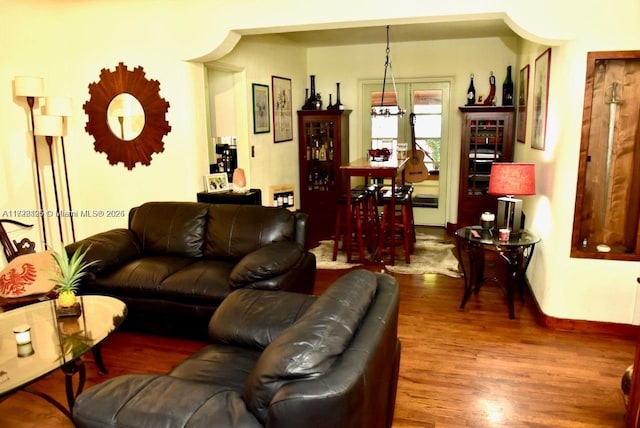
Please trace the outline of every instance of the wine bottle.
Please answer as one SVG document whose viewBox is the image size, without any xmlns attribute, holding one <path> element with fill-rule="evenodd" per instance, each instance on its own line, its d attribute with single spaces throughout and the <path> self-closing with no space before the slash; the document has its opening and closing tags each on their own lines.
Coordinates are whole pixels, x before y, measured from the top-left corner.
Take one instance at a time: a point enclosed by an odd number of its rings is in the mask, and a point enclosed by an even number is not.
<svg viewBox="0 0 640 428">
<path fill-rule="evenodd" d="M 505 106 L 509 106 L 513 105 L 513 95 L 514 85 L 511 76 L 511 66 L 507 66 L 507 74 L 503 84 L 503 88 L 502 105 Z"/>
<path fill-rule="evenodd" d="M 470 83 L 467 92 L 467 104 L 468 106 L 475 105 L 476 95 L 476 91 L 474 85 L 474 75 L 473 72 L 470 76 Z"/>
</svg>

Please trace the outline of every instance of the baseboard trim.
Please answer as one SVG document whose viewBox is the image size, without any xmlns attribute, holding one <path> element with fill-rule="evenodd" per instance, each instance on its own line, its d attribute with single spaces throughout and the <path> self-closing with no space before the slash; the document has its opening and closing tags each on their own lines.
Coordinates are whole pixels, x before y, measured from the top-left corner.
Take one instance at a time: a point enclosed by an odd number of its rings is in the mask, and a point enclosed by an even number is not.
<svg viewBox="0 0 640 428">
<path fill-rule="evenodd" d="M 542 310 L 534 294 L 528 281 L 527 284 L 531 298 L 535 303 L 536 319 L 539 324 L 549 329 L 582 333 L 598 334 L 602 334 L 624 338 L 628 338 L 633 339 L 637 338 L 640 332 L 640 326 L 629 324 L 595 321 L 558 318 L 545 314 Z"/>
</svg>

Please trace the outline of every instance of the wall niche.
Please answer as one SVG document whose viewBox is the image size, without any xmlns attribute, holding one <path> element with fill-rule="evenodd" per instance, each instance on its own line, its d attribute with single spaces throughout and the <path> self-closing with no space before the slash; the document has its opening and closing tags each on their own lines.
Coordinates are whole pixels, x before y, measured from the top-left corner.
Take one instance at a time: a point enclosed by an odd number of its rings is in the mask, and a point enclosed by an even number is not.
<svg viewBox="0 0 640 428">
<path fill-rule="evenodd" d="M 640 59 L 640 51 L 588 52 L 579 166 L 571 251 L 571 257 L 619 260 L 640 260 Z"/>
</svg>

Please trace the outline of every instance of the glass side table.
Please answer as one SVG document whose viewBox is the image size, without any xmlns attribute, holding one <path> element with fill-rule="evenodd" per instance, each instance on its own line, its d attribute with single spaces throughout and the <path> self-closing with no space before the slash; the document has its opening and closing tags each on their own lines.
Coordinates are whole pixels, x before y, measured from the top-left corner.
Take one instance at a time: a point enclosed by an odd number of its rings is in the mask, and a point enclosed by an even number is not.
<svg viewBox="0 0 640 428">
<path fill-rule="evenodd" d="M 463 308 L 473 292 L 478 293 L 484 278 L 484 256 L 486 251 L 491 251 L 496 253 L 507 262 L 509 269 L 509 276 L 505 285 L 510 318 L 515 319 L 514 300 L 514 295 L 517 287 L 521 299 L 524 303 L 523 290 L 526 270 L 531 260 L 536 244 L 540 241 L 540 237 L 528 230 L 522 230 L 516 234 L 511 234 L 508 241 L 499 240 L 497 230 L 491 229 L 483 229 L 479 226 L 469 226 L 458 229 L 455 233 L 459 258 L 464 277 L 465 285 L 464 295 L 460 307 Z M 469 265 L 465 267 L 465 254 Z"/>
</svg>

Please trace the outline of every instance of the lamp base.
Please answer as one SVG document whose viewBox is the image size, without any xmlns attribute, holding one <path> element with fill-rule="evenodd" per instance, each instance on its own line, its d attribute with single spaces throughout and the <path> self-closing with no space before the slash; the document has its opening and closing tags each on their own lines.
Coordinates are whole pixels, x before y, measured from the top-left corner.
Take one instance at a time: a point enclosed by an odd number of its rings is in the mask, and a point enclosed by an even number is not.
<svg viewBox="0 0 640 428">
<path fill-rule="evenodd" d="M 498 209 L 496 219 L 496 228 L 507 228 L 511 229 L 511 233 L 515 234 L 520 233 L 522 217 L 522 200 L 507 196 L 498 198 Z"/>
</svg>

